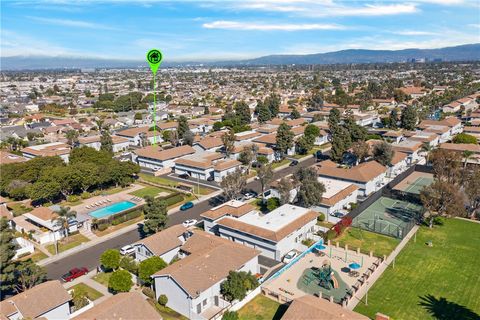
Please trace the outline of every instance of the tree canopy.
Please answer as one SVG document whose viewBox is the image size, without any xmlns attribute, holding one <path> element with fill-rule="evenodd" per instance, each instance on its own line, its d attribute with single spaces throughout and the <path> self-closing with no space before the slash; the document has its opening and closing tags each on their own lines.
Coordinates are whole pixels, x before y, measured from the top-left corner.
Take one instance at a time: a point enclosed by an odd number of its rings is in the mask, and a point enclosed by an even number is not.
<svg viewBox="0 0 480 320">
<path fill-rule="evenodd" d="M 221 283 L 221 293 L 227 301 L 231 302 L 235 300 L 241 300 L 245 298 L 247 292 L 255 288 L 259 285 L 258 281 L 255 276 L 250 273 L 242 271 L 239 272 L 235 271 L 230 271 L 228 276 L 226 280 Z"/>
<path fill-rule="evenodd" d="M 133 283 L 131 275 L 128 271 L 124 270 L 119 270 L 114 272 L 113 272 L 110 277 L 108 283 L 108 288 L 114 292 L 129 292 L 131 288 L 133 285 Z"/>
<path fill-rule="evenodd" d="M 138 267 L 138 274 L 140 278 L 146 285 L 150 285 L 152 280 L 150 276 L 161 270 L 167 266 L 167 263 L 161 258 L 157 256 L 153 256 L 140 262 L 139 266 Z"/>
<path fill-rule="evenodd" d="M 145 197 L 146 202 L 143 208 L 145 220 L 143 228 L 143 232 L 150 234 L 157 232 L 161 230 L 165 227 L 168 220 L 167 209 L 167 205 L 165 201 L 159 198 Z"/>
</svg>

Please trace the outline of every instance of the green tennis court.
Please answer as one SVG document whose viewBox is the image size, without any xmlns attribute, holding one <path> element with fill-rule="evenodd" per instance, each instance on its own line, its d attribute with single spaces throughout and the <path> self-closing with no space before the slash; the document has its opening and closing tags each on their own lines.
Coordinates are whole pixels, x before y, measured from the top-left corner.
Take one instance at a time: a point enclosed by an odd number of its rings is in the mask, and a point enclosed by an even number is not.
<svg viewBox="0 0 480 320">
<path fill-rule="evenodd" d="M 363 229 L 391 236 L 397 238 L 403 238 L 413 226 L 415 222 L 415 218 L 422 213 L 423 208 L 421 206 L 408 202 L 385 197 L 381 197 L 373 203 L 355 218 L 354 219 L 352 225 Z"/>
<path fill-rule="evenodd" d="M 420 194 L 420 192 L 423 188 L 424 187 L 429 185 L 433 182 L 433 178 L 425 177 L 419 177 L 405 189 L 405 192 L 417 194 Z"/>
</svg>

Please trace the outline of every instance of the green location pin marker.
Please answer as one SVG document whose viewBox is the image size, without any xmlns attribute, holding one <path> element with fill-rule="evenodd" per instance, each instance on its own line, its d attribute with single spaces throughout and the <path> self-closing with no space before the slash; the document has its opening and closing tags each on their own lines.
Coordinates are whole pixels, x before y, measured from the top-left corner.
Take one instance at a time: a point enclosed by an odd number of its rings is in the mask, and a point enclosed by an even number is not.
<svg viewBox="0 0 480 320">
<path fill-rule="evenodd" d="M 146 57 L 148 63 L 153 74 L 156 75 L 156 73 L 161 63 L 163 56 L 161 52 L 159 50 L 155 49 L 151 49 L 147 54 Z"/>
<path fill-rule="evenodd" d="M 154 126 L 154 143 L 153 143 L 156 147 L 157 143 L 156 120 L 156 83 L 155 85 L 156 79 L 156 73 L 161 63 L 163 56 L 161 52 L 159 50 L 155 49 L 151 49 L 146 55 L 146 59 L 149 64 L 151 70 L 153 74 L 153 88 L 154 94 L 153 92 L 154 100 L 153 120 Z"/>
</svg>

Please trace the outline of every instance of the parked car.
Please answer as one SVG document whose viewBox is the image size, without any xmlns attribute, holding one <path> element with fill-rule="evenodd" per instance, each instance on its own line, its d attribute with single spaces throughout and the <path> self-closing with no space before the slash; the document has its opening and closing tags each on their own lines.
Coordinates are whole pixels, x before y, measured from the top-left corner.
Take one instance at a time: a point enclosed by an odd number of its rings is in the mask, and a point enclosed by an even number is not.
<svg viewBox="0 0 480 320">
<path fill-rule="evenodd" d="M 67 273 L 62 276 L 62 280 L 66 282 L 70 282 L 79 277 L 87 274 L 88 273 L 88 269 L 84 267 L 80 267 L 82 268 L 74 268 L 72 269 Z"/>
<path fill-rule="evenodd" d="M 344 213 L 337 211 L 330 214 L 333 216 L 338 218 L 342 218 L 346 215 Z"/>
<path fill-rule="evenodd" d="M 192 220 L 187 220 L 183 222 L 183 226 L 186 227 L 190 227 L 194 226 L 199 222 L 195 219 L 190 219 Z"/>
<path fill-rule="evenodd" d="M 294 160 L 288 165 L 292 167 L 293 166 L 295 166 L 299 164 L 299 161 L 298 160 Z"/>
<path fill-rule="evenodd" d="M 188 180 L 190 177 L 187 173 L 182 174 L 178 175 L 178 177 L 184 179 Z"/>
<path fill-rule="evenodd" d="M 214 181 L 214 177 L 213 176 L 209 176 L 207 179 L 207 181 L 211 181 L 209 182 Z"/>
<path fill-rule="evenodd" d="M 185 211 L 193 207 L 194 206 L 193 202 L 189 202 L 191 201 L 187 202 L 180 207 L 181 212 L 182 211 Z"/>
<path fill-rule="evenodd" d="M 247 200 L 249 200 L 255 197 L 253 193 L 247 192 L 242 195 L 244 195 L 244 199 Z"/>
<path fill-rule="evenodd" d="M 298 254 L 298 252 L 294 250 L 289 251 L 285 256 L 284 255 L 283 262 L 287 264 L 291 262 Z"/>
<path fill-rule="evenodd" d="M 123 247 L 120 250 L 120 254 L 123 255 L 129 255 L 134 253 L 135 251 L 135 247 L 131 245 L 127 245 Z"/>
</svg>

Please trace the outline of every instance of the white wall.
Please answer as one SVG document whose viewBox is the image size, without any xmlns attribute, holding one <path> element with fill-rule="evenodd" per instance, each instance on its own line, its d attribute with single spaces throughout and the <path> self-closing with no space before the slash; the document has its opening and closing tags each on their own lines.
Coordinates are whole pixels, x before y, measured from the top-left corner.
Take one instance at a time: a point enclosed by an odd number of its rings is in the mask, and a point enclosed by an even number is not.
<svg viewBox="0 0 480 320">
<path fill-rule="evenodd" d="M 70 311 L 69 303 L 67 302 L 39 316 L 40 317 L 44 317 L 49 320 L 62 320 L 69 319 Z"/>
</svg>

